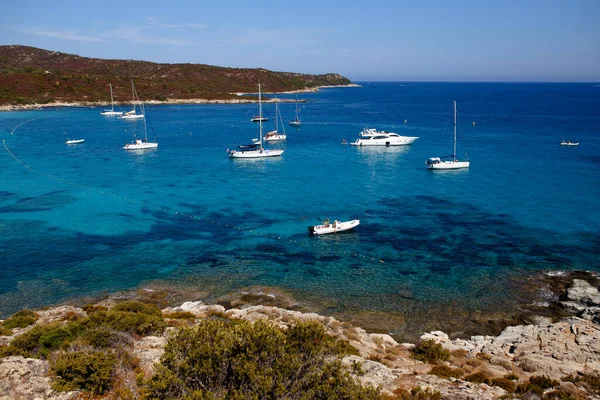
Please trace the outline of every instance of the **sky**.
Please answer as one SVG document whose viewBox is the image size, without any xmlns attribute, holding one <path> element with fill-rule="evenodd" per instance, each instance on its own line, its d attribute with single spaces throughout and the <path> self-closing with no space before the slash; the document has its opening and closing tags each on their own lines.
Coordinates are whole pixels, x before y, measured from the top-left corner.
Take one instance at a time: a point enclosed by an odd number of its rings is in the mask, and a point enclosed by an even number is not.
<svg viewBox="0 0 600 400">
<path fill-rule="evenodd" d="M 314 74 L 338 73 L 354 81 L 457 81 L 600 82 L 600 0 L 412 0 L 237 1 L 220 0 L 170 1 L 161 0 L 37 1 L 6 1 L 0 14 L 0 44 L 18 44 L 102 59 L 131 59 L 165 63 L 197 63 L 228 67 L 253 68 Z"/>
</svg>

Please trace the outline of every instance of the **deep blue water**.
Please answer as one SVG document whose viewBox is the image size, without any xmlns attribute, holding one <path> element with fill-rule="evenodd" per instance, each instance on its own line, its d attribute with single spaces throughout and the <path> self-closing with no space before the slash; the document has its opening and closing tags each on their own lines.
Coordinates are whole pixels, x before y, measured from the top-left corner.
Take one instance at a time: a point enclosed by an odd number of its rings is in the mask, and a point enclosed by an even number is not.
<svg viewBox="0 0 600 400">
<path fill-rule="evenodd" d="M 279 287 L 326 312 L 408 312 L 410 307 L 452 302 L 473 310 L 495 309 L 510 302 L 507 281 L 527 271 L 574 269 L 600 270 L 600 86 L 595 84 L 419 83 L 364 83 L 359 88 L 332 88 L 301 95 L 301 130 L 286 126 L 288 137 L 285 154 L 279 158 L 255 160 L 230 160 L 224 151 L 257 136 L 257 125 L 249 121 L 257 105 L 149 105 L 148 114 L 160 148 L 139 155 L 120 148 L 140 131 L 141 123 L 99 116 L 100 108 L 54 109 L 0 113 L 0 135 L 19 162 L 4 148 L 0 148 L 0 317 L 25 307 L 35 308 L 76 297 L 130 289 L 157 281 L 184 283 L 215 297 L 251 285 Z M 353 141 L 362 127 L 374 127 L 420 138 L 413 145 L 399 148 L 357 148 L 341 145 L 342 138 Z M 451 153 L 453 99 L 458 103 L 459 158 L 467 151 L 472 167 L 466 171 L 426 171 L 425 159 Z M 354 231 L 335 236 L 307 237 L 307 227 L 326 217 L 343 220 L 360 219 L 362 224 Z M 286 122 L 294 118 L 294 103 L 279 106 Z M 558 145 L 562 138 L 580 142 L 580 147 L 565 148 Z M 65 146 L 64 138 L 85 138 L 83 145 Z M 264 104 L 265 114 L 273 113 L 273 104 Z"/>
</svg>

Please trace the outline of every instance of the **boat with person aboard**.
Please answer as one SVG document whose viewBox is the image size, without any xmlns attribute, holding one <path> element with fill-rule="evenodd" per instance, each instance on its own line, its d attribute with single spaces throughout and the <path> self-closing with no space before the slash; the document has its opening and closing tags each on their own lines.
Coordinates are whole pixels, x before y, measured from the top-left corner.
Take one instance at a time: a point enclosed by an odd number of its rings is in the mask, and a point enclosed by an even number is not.
<svg viewBox="0 0 600 400">
<path fill-rule="evenodd" d="M 328 234 L 341 232 L 353 229 L 360 224 L 360 220 L 354 220 L 343 222 L 336 220 L 332 223 L 327 218 L 321 225 L 309 226 L 308 229 L 309 234 L 318 235 Z"/>
</svg>

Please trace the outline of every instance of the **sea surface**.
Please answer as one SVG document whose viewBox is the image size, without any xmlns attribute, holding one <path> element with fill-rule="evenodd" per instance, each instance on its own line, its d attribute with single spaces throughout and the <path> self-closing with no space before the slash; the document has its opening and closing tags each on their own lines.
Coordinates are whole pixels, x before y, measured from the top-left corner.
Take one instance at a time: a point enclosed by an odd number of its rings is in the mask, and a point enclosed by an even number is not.
<svg viewBox="0 0 600 400">
<path fill-rule="evenodd" d="M 401 318 L 452 304 L 470 312 L 491 312 L 515 306 L 509 283 L 532 271 L 585 269 L 600 272 L 600 84 L 457 83 L 359 82 L 360 87 L 328 88 L 316 92 L 278 97 L 300 101 L 301 129 L 286 125 L 295 115 L 295 102 L 279 104 L 288 138 L 283 157 L 252 160 L 230 160 L 225 150 L 258 138 L 258 124 L 249 121 L 257 111 L 257 104 L 183 105 L 148 105 L 148 136 L 160 144 L 155 151 L 127 152 L 121 146 L 143 133 L 143 122 L 100 116 L 101 108 L 62 108 L 0 113 L 0 319 L 25 307 L 36 308 L 74 299 L 142 287 L 156 282 L 194 287 L 209 301 L 252 287 L 276 288 L 320 312 L 333 315 L 370 313 Z M 353 141 L 365 126 L 420 138 L 411 145 L 393 148 L 359 148 L 341 144 L 343 139 Z M 469 170 L 427 171 L 426 158 L 452 154 L 452 101 L 458 106 L 458 158 L 472 161 Z M 338 235 L 308 237 L 307 228 L 326 218 L 344 220 L 361 219 L 357 229 Z M 265 130 L 272 129 L 274 104 L 267 102 Z M 559 147 L 562 138 L 581 143 L 578 147 Z M 65 145 L 65 138 L 86 140 L 82 145 Z"/>
</svg>

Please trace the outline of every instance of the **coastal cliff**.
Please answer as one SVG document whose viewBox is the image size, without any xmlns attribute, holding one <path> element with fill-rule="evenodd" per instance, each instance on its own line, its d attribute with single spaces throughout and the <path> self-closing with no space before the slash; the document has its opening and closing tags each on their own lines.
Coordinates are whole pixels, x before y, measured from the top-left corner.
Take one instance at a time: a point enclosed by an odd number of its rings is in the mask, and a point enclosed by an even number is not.
<svg viewBox="0 0 600 400">
<path fill-rule="evenodd" d="M 256 93 L 256 83 L 261 82 L 266 92 L 283 92 L 311 90 L 324 86 L 346 86 L 351 84 L 350 80 L 338 74 L 330 73 L 316 75 L 287 72 L 277 72 L 259 68 L 230 68 L 199 64 L 168 64 L 131 60 L 104 60 L 17 45 L 0 45 L 0 106 L 13 106 L 74 103 L 83 104 L 108 104 L 110 100 L 108 84 L 112 84 L 115 102 L 121 104 L 131 102 L 131 79 L 135 81 L 136 90 L 142 101 L 191 101 L 200 102 L 238 100 L 236 93 Z"/>
<path fill-rule="evenodd" d="M 126 358 L 137 365 L 137 370 L 147 377 L 152 376 L 165 358 L 165 349 L 172 350 L 174 337 L 181 327 L 201 325 L 207 321 L 247 321 L 253 326 L 262 321 L 286 331 L 299 324 L 316 323 L 323 327 L 328 336 L 349 345 L 352 350 L 340 359 L 352 378 L 365 387 L 378 388 L 379 398 L 396 399 L 421 398 L 474 399 L 527 398 L 600 399 L 600 299 L 597 276 L 591 274 L 590 282 L 580 279 L 571 279 L 567 289 L 552 305 L 561 309 L 566 316 L 557 320 L 539 316 L 537 324 L 506 327 L 499 336 L 474 336 L 469 339 L 452 339 L 440 331 L 425 333 L 417 343 L 399 343 L 388 334 L 370 333 L 359 327 L 326 316 L 263 305 L 239 306 L 227 309 L 224 305 L 189 301 L 175 307 L 165 307 L 159 312 L 168 327 L 157 335 L 148 326 L 153 319 L 147 320 L 142 330 L 127 335 L 119 333 L 119 343 L 126 343 L 127 353 Z M 53 381 L 59 378 L 50 366 L 56 359 L 56 353 L 81 350 L 81 344 L 66 346 L 61 350 L 35 358 L 12 354 L 7 350 L 22 337 L 43 325 L 66 326 L 84 318 L 93 318 L 94 313 L 119 309 L 128 300 L 115 297 L 85 307 L 62 306 L 35 312 L 35 323 L 22 328 L 13 328 L 11 332 L 3 331 L 0 342 L 0 391 L 0 399 L 24 398 L 71 399 L 81 395 L 81 391 L 57 391 Z M 132 382 L 129 387 L 133 399 L 143 397 Z M 135 379 L 127 376 L 122 362 L 120 380 Z M 107 388 L 107 396 L 119 396 L 118 392 Z M 8 326 L 12 317 L 2 323 Z"/>
</svg>

